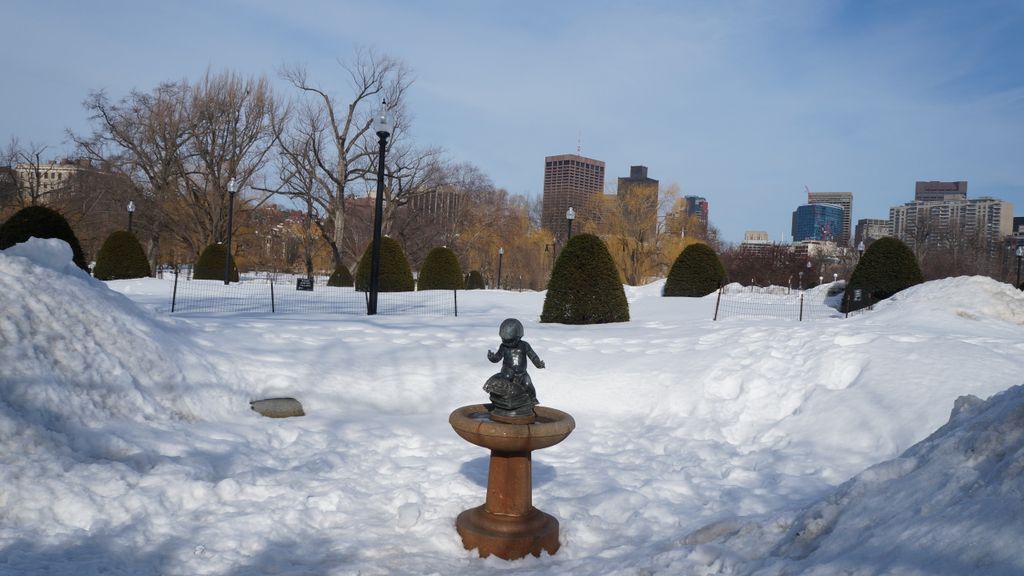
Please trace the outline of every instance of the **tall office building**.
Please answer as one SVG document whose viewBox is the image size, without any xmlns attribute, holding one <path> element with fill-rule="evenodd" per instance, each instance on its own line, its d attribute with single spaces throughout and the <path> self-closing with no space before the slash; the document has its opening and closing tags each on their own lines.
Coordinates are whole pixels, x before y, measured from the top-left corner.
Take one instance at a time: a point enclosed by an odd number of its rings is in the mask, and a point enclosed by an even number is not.
<svg viewBox="0 0 1024 576">
<path fill-rule="evenodd" d="M 643 231 L 643 236 L 646 241 L 653 241 L 657 232 L 658 180 L 648 177 L 648 169 L 644 166 L 630 166 L 630 177 L 618 177 L 617 198 L 624 215 L 632 228 L 635 226 L 637 231 Z"/>
<path fill-rule="evenodd" d="M 685 196 L 683 199 L 685 212 L 687 216 L 695 216 L 703 228 L 706 234 L 709 218 L 709 204 L 706 198 L 697 196 Z"/>
<path fill-rule="evenodd" d="M 552 232 L 556 239 L 565 239 L 567 230 L 566 213 L 569 207 L 573 207 L 578 218 L 592 218 L 587 212 L 593 196 L 603 194 L 605 162 L 589 158 L 576 154 L 567 154 L 545 157 L 544 183 L 542 205 L 542 226 Z"/>
<path fill-rule="evenodd" d="M 794 243 L 808 240 L 837 242 L 837 231 L 841 230 L 843 225 L 844 211 L 843 207 L 833 204 L 818 203 L 799 206 L 792 216 L 792 234 Z"/>
<path fill-rule="evenodd" d="M 834 242 L 841 246 L 849 246 L 851 237 L 852 227 L 852 212 L 853 194 L 849 192 L 812 192 L 808 191 L 808 204 L 828 204 L 840 206 L 843 210 L 842 225 L 841 230 L 833 230 Z"/>
</svg>

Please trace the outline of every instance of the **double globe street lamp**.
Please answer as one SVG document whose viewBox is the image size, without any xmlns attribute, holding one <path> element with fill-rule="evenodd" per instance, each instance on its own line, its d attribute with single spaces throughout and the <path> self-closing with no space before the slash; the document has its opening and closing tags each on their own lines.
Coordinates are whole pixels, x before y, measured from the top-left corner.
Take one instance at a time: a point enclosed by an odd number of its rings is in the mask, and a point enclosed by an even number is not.
<svg viewBox="0 0 1024 576">
<path fill-rule="evenodd" d="M 132 222 L 133 214 L 135 210 L 135 206 L 134 202 L 130 200 L 127 206 L 128 218 L 128 227 L 127 229 L 130 234 L 132 231 Z"/>
<path fill-rule="evenodd" d="M 377 313 L 380 267 L 380 249 L 382 230 L 382 222 L 386 144 L 392 130 L 391 121 L 387 113 L 386 101 L 382 101 L 380 109 L 373 121 L 373 129 L 378 137 L 379 155 L 377 181 L 377 192 L 375 200 L 374 233 L 372 242 L 369 298 L 367 302 L 367 315 L 373 315 Z"/>
<path fill-rule="evenodd" d="M 573 208 L 569 207 L 566 213 L 567 225 L 567 240 L 571 239 L 572 231 L 572 223 L 576 216 L 576 214 Z"/>
</svg>

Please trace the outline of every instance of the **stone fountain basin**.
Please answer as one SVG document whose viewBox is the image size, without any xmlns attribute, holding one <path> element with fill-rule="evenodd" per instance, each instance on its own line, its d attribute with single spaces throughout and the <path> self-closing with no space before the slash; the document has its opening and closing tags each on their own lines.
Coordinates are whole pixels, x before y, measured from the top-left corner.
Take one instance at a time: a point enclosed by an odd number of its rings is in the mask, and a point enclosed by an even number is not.
<svg viewBox="0 0 1024 576">
<path fill-rule="evenodd" d="M 452 412 L 449 419 L 450 424 L 457 434 L 470 443 L 493 450 L 505 452 L 526 452 L 550 447 L 564 440 L 575 429 L 575 422 L 571 415 L 556 409 L 535 405 L 536 421 L 529 424 L 511 424 L 492 421 L 484 404 L 460 407 Z"/>
</svg>

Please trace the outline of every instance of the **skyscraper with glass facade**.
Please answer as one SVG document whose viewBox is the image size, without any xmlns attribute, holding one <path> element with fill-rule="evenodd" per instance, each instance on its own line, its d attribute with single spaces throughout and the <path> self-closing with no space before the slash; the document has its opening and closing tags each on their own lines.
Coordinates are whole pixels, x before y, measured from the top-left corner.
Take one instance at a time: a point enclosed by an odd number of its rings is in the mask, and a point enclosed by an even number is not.
<svg viewBox="0 0 1024 576">
<path fill-rule="evenodd" d="M 842 206 L 823 203 L 800 205 L 792 215 L 792 234 L 794 242 L 809 240 L 828 241 L 834 242 L 838 241 L 843 230 L 844 222 L 844 210 Z"/>
</svg>

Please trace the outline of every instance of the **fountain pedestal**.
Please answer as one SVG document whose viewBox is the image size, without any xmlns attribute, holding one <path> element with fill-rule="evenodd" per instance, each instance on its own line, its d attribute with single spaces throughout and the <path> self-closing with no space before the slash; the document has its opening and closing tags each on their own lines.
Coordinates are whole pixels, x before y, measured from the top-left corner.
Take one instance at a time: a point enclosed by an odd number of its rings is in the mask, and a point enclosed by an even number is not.
<svg viewBox="0 0 1024 576">
<path fill-rule="evenodd" d="M 535 406 L 536 419 L 531 423 L 516 424 L 493 421 L 484 405 L 473 405 L 455 409 L 448 420 L 456 433 L 469 442 L 491 450 L 486 500 L 483 505 L 463 511 L 457 518 L 456 526 L 466 549 L 477 549 L 482 558 L 493 554 L 508 561 L 531 554 L 538 557 L 543 550 L 553 555 L 560 546 L 558 538 L 559 524 L 556 518 L 533 507 L 532 500 L 532 451 L 552 446 L 560 442 L 569 435 L 576 425 L 573 418 L 565 412 L 541 406 Z"/>
</svg>

